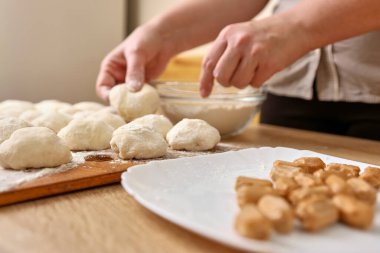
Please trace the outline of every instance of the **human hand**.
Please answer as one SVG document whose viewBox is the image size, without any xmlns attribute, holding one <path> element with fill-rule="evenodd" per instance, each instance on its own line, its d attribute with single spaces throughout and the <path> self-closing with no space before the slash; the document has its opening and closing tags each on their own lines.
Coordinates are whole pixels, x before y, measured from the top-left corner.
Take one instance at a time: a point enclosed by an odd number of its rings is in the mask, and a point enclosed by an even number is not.
<svg viewBox="0 0 380 253">
<path fill-rule="evenodd" d="M 230 86 L 234 86 L 238 88 L 244 88 L 250 85 L 254 87 L 259 87 L 275 73 L 281 70 L 296 60 L 308 51 L 306 39 L 302 33 L 296 26 L 280 17 L 273 17 L 262 20 L 252 21 L 230 25 L 224 28 L 220 33 L 209 52 L 203 60 L 202 69 L 200 80 L 200 92 L 202 97 L 207 97 L 211 92 L 214 80 L 215 79 L 222 85 L 226 87 Z"/>
<path fill-rule="evenodd" d="M 133 33 L 113 50 L 103 59 L 97 79 L 96 84 L 96 91 L 98 96 L 103 99 L 107 100 L 111 88 L 116 85 L 122 83 L 126 83 L 129 90 L 134 91 L 138 91 L 142 88 L 143 84 L 157 77 L 162 73 L 170 58 L 174 54 L 174 50 L 166 38 L 159 33 L 158 29 L 146 25 L 136 29 Z"/>
</svg>

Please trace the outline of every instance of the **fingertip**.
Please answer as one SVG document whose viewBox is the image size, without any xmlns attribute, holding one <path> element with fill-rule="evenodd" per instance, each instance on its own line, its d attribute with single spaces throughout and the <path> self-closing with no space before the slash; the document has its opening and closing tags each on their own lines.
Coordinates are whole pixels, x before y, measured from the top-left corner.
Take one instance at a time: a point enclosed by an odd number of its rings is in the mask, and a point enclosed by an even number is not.
<svg viewBox="0 0 380 253">
<path fill-rule="evenodd" d="M 109 100 L 110 88 L 105 86 L 101 86 L 103 87 L 100 87 L 98 91 L 98 95 L 102 100 L 107 101 Z"/>
<path fill-rule="evenodd" d="M 135 80 L 128 80 L 127 82 L 126 80 L 126 85 L 128 90 L 132 92 L 137 92 L 141 90 L 143 86 L 143 82 L 142 82 Z"/>
</svg>

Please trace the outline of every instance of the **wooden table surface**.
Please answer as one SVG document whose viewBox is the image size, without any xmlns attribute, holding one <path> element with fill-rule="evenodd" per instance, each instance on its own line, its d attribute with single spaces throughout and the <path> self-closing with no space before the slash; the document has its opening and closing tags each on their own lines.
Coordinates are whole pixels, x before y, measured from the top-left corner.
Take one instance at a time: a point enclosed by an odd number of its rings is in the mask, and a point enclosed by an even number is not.
<svg viewBox="0 0 380 253">
<path fill-rule="evenodd" d="M 110 252 L 114 253 L 121 252 L 192 252 L 240 252 L 196 235 L 157 216 L 141 206 L 118 185 L 92 189 L 9 206 L 0 208 L 0 253 L 21 252 L 36 252 L 40 253 L 49 252 Z M 252 126 L 240 136 L 227 140 L 227 142 L 242 145 L 247 147 L 272 146 L 284 146 L 302 149 L 306 149 L 369 163 L 380 164 L 380 142 L 356 139 L 304 131 L 262 125 L 260 126 Z"/>
</svg>

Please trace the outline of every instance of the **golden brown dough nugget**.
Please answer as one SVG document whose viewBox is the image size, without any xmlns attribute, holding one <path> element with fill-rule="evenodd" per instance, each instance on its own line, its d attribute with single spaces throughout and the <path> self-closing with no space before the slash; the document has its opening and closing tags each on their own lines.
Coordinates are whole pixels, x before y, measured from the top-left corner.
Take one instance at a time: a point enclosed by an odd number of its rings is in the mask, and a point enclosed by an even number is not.
<svg viewBox="0 0 380 253">
<path fill-rule="evenodd" d="M 322 184 L 321 180 L 319 178 L 312 176 L 314 175 L 303 173 L 297 173 L 294 177 L 296 183 L 302 187 L 310 187 L 320 185 Z"/>
<path fill-rule="evenodd" d="M 380 168 L 372 167 L 366 167 L 364 171 L 359 177 L 366 181 L 370 184 L 375 188 L 378 189 L 380 188 Z"/>
<path fill-rule="evenodd" d="M 289 233 L 293 229 L 294 219 L 294 215 L 293 211 L 291 207 L 287 201 L 281 197 L 276 196 L 266 195 L 260 199 L 258 203 L 258 207 L 262 214 L 269 220 L 270 220 L 273 226 L 277 232 L 282 233 Z"/>
<path fill-rule="evenodd" d="M 250 203 L 254 203 L 256 204 L 259 200 L 259 199 L 265 195 L 271 194 L 272 195 L 277 195 L 276 191 L 271 187 L 258 185 L 241 185 L 237 190 L 237 200 L 238 204 L 241 208 L 245 205 Z"/>
<path fill-rule="evenodd" d="M 330 199 L 324 198 L 310 198 L 301 202 L 297 205 L 296 212 L 297 216 L 301 220 L 303 228 L 308 231 L 315 231 L 320 230 L 334 223 L 338 220 L 339 215 L 338 210 Z"/>
<path fill-rule="evenodd" d="M 355 197 L 360 200 L 367 202 L 370 204 L 374 204 L 376 203 L 377 195 L 377 190 L 364 180 L 360 178 L 352 178 L 348 180 L 347 179 L 347 183 L 353 192 Z"/>
<path fill-rule="evenodd" d="M 293 178 L 297 172 L 300 172 L 301 168 L 293 165 L 293 163 L 285 161 L 278 160 L 273 163 L 273 167 L 270 174 L 272 180 L 275 181 L 279 178 L 285 177 L 289 178 Z"/>
<path fill-rule="evenodd" d="M 340 177 L 345 180 L 347 179 L 347 177 L 345 173 L 338 171 L 333 171 L 319 170 L 315 172 L 314 171 L 313 176 L 317 178 L 322 182 L 326 182 L 325 181 L 329 176 L 334 175 Z"/>
<path fill-rule="evenodd" d="M 328 197 L 331 195 L 330 191 L 328 187 L 324 185 L 320 185 L 320 186 L 309 187 L 305 187 L 299 188 L 293 191 L 289 194 L 289 198 L 288 198 L 291 203 L 296 206 L 297 205 L 302 201 L 312 196 L 316 195 L 320 195 Z"/>
<path fill-rule="evenodd" d="M 320 158 L 316 157 L 302 157 L 293 161 L 293 163 L 297 166 L 302 168 L 301 172 L 311 174 L 320 169 L 324 169 L 325 168 L 325 164 Z"/>
<path fill-rule="evenodd" d="M 353 194 L 353 192 L 351 188 L 347 183 L 345 180 L 338 176 L 334 175 L 330 175 L 326 180 L 325 182 L 326 184 L 329 188 L 332 194 Z"/>
<path fill-rule="evenodd" d="M 294 190 L 300 187 L 299 186 L 295 181 L 293 178 L 280 177 L 282 178 L 278 178 L 275 182 L 275 188 L 278 193 L 282 196 L 288 196 L 289 193 Z"/>
<path fill-rule="evenodd" d="M 375 212 L 375 208 L 367 203 L 359 200 L 352 196 L 340 194 L 333 197 L 333 201 L 334 205 L 338 208 L 340 215 L 340 220 L 346 224 L 350 226 L 362 229 L 368 229 L 372 225 L 374 217 Z"/>
<path fill-rule="evenodd" d="M 344 164 L 335 163 L 331 163 L 327 165 L 325 169 L 327 171 L 335 171 L 343 173 L 347 179 L 354 177 L 358 177 L 360 172 L 360 168 L 356 166 Z"/>
<path fill-rule="evenodd" d="M 243 207 L 237 216 L 235 220 L 235 228 L 240 235 L 254 239 L 265 240 L 269 238 L 271 231 L 271 224 L 269 220 L 264 216 L 254 204 L 248 204 Z"/>
<path fill-rule="evenodd" d="M 240 186 L 245 185 L 259 185 L 271 187 L 273 186 L 272 182 L 268 180 L 262 179 L 254 178 L 243 176 L 239 176 L 236 181 L 235 188 L 236 191 Z"/>
</svg>

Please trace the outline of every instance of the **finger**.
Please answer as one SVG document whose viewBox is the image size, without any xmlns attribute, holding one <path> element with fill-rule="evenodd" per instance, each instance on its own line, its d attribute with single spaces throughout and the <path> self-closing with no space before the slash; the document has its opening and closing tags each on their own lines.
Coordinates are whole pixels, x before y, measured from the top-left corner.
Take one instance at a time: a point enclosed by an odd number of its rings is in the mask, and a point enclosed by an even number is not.
<svg viewBox="0 0 380 253">
<path fill-rule="evenodd" d="M 118 52 L 114 51 L 109 54 L 102 62 L 99 73 L 97 77 L 96 84 L 96 92 L 99 97 L 107 101 L 109 91 L 112 87 L 119 83 L 124 82 L 125 78 L 126 65 L 124 55 Z"/>
<path fill-rule="evenodd" d="M 250 83 L 251 86 L 257 88 L 258 88 L 263 85 L 263 83 L 271 77 L 271 74 L 268 72 L 263 69 L 265 68 L 260 68 L 260 66 L 259 65 L 256 69 L 255 74 Z"/>
<path fill-rule="evenodd" d="M 210 95 L 213 85 L 214 81 L 214 77 L 213 72 L 216 65 L 225 50 L 228 44 L 224 41 L 216 41 L 210 50 L 205 58 L 203 59 L 201 72 L 200 79 L 200 93 L 202 97 L 207 97 Z"/>
<path fill-rule="evenodd" d="M 233 74 L 233 75 L 230 81 L 230 84 L 236 87 L 241 89 L 247 87 L 250 83 L 254 76 L 257 65 L 257 61 L 255 58 L 251 57 L 244 57 L 239 63 L 237 68 Z"/>
<path fill-rule="evenodd" d="M 126 56 L 127 60 L 127 71 L 125 79 L 125 81 L 129 90 L 135 92 L 141 90 L 145 80 L 145 61 L 143 57 L 137 54 L 131 54 Z"/>
<path fill-rule="evenodd" d="M 113 76 L 111 75 L 106 71 L 101 71 L 98 76 L 96 86 L 96 92 L 98 96 L 102 99 L 106 101 L 108 100 L 109 93 L 111 88 L 117 84 L 117 83 Z"/>
<path fill-rule="evenodd" d="M 230 82 L 231 78 L 237 67 L 239 63 L 241 55 L 240 54 L 237 50 L 232 47 L 229 46 L 224 52 L 222 56 L 220 58 L 213 72 L 214 78 L 222 85 L 226 87 L 230 86 Z"/>
</svg>

